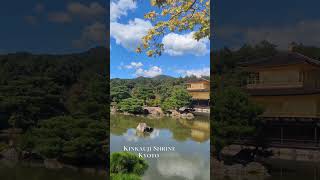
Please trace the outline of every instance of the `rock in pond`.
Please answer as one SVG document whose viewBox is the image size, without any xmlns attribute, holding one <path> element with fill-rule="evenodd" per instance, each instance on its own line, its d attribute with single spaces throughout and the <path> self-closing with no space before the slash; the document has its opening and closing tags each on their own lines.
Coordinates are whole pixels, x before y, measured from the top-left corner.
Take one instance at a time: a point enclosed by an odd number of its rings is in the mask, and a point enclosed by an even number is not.
<svg viewBox="0 0 320 180">
<path fill-rule="evenodd" d="M 149 132 L 149 133 L 153 131 L 153 128 L 146 125 L 148 124 L 144 123 L 139 123 L 136 129 L 138 132 Z"/>
</svg>

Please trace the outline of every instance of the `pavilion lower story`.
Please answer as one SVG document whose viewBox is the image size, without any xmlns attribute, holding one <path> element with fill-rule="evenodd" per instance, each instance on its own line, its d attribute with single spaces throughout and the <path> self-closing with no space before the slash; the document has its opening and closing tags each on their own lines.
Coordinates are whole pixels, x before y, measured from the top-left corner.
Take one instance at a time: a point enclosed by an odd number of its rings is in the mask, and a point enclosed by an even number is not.
<svg viewBox="0 0 320 180">
<path fill-rule="evenodd" d="M 320 119 L 309 118 L 303 118 L 305 119 L 300 118 L 296 119 L 292 118 L 282 118 L 276 119 L 268 118 L 263 128 L 262 133 L 262 137 L 260 140 L 261 142 L 254 141 L 252 137 L 240 138 L 243 140 L 240 140 L 241 144 L 248 144 L 252 145 L 263 144 L 268 147 L 296 148 L 297 149 L 320 149 Z"/>
</svg>

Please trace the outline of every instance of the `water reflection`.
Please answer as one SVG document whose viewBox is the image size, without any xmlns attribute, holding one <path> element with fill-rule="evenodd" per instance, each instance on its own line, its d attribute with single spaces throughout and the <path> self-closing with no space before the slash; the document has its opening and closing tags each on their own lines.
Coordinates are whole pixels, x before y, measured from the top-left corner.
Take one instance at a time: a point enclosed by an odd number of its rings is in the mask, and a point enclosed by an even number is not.
<svg viewBox="0 0 320 180">
<path fill-rule="evenodd" d="M 209 140 L 210 136 L 210 124 L 207 118 L 200 118 L 192 121 L 188 120 L 180 119 L 182 120 L 176 120 L 168 118 L 156 119 L 148 119 L 143 117 L 127 116 L 119 115 L 111 116 L 111 120 L 110 129 L 112 135 L 124 136 L 128 141 L 133 141 L 137 142 L 139 138 L 147 138 L 154 139 L 160 135 L 160 129 L 168 129 L 172 133 L 172 137 L 176 140 L 182 142 L 191 139 L 198 142 L 205 142 Z M 142 122 L 147 122 L 148 126 L 154 127 L 154 131 L 151 133 L 137 133 L 135 129 L 137 125 Z"/>
<path fill-rule="evenodd" d="M 197 179 L 202 180 L 208 180 L 210 175 L 209 170 L 209 169 L 206 165 L 205 160 L 196 156 L 189 156 L 187 157 L 175 152 L 173 153 L 167 153 L 162 156 L 162 158 L 157 161 L 157 168 L 160 174 L 166 178 L 170 178 L 181 177 L 187 180 L 193 180 Z"/>
<path fill-rule="evenodd" d="M 161 152 L 159 159 L 147 159 L 149 166 L 149 168 L 143 177 L 143 180 L 192 180 L 210 180 L 210 125 L 209 121 L 206 117 L 193 120 L 179 120 L 167 118 L 156 119 L 152 119 L 141 117 L 117 115 L 115 116 L 111 116 L 110 131 L 111 129 L 111 152 L 122 151 L 123 146 L 174 146 L 176 150 L 175 152 Z M 149 126 L 154 128 L 153 133 L 137 133 L 135 128 L 140 122 L 145 122 Z"/>
<path fill-rule="evenodd" d="M 4 164 L 3 165 L 1 160 L 0 165 L 0 179 L 3 180 L 94 180 L 92 179 L 99 180 L 104 180 L 107 178 L 104 176 L 96 175 L 88 173 L 86 173 L 75 171 L 69 169 L 55 170 L 50 170 L 42 167 L 36 166 L 35 165 L 32 167 L 18 164 L 14 167 L 10 166 L 9 167 Z"/>
<path fill-rule="evenodd" d="M 271 175 L 272 176 L 266 179 L 269 180 L 302 180 L 300 179 L 309 180 L 319 180 L 320 178 L 320 163 L 318 162 L 305 162 L 299 161 L 279 160 L 270 160 L 266 162 Z"/>
</svg>

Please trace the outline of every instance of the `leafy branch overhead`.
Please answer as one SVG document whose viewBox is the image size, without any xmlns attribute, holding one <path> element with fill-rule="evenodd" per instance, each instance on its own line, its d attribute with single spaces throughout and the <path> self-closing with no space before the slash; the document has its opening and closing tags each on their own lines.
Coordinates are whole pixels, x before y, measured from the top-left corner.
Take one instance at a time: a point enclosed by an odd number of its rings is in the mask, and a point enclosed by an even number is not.
<svg viewBox="0 0 320 180">
<path fill-rule="evenodd" d="M 193 35 L 196 40 L 199 40 L 205 38 L 209 38 L 210 34 L 210 0 L 151 0 L 151 5 L 156 8 L 160 8 L 159 12 L 154 10 L 147 13 L 144 17 L 149 20 L 153 22 L 154 25 L 142 39 L 142 43 L 136 50 L 139 54 L 144 50 L 149 57 L 160 56 L 164 50 L 164 46 L 161 41 L 161 37 L 171 32 L 195 31 Z"/>
</svg>

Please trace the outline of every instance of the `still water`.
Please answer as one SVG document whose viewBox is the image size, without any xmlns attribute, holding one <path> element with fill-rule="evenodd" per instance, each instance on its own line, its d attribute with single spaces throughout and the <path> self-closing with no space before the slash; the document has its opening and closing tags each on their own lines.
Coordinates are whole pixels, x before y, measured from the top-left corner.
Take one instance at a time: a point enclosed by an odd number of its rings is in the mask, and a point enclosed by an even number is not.
<svg viewBox="0 0 320 180">
<path fill-rule="evenodd" d="M 270 171 L 271 177 L 267 178 L 267 180 L 320 180 L 320 163 L 303 162 L 299 161 L 276 160 L 275 160 L 270 160 L 270 161 L 266 163 L 266 165 Z"/>
<path fill-rule="evenodd" d="M 50 170 L 45 168 L 39 167 L 30 167 L 19 165 L 13 165 L 2 163 L 0 163 L 0 180 L 106 180 L 106 176 L 93 175 L 72 170 L 68 169 L 56 170 Z"/>
<path fill-rule="evenodd" d="M 253 175 L 249 177 L 241 177 L 241 176 L 230 178 L 225 178 L 223 179 L 212 177 L 213 180 L 320 180 L 320 162 L 316 163 L 312 162 L 292 161 L 290 160 L 271 159 L 264 162 L 264 163 L 270 175 L 269 177 L 264 178 Z"/>
<path fill-rule="evenodd" d="M 142 179 L 145 180 L 210 180 L 210 125 L 208 117 L 197 117 L 193 120 L 175 119 L 168 118 L 154 119 L 150 119 L 145 117 L 141 117 L 117 115 L 112 115 L 110 124 L 111 134 L 111 152 L 123 151 L 123 146 L 138 146 L 142 147 L 159 146 L 172 146 L 176 148 L 174 152 L 159 152 L 159 158 L 148 158 L 146 159 L 149 165 L 149 167 Z M 136 128 L 139 122 L 145 122 L 149 126 L 153 127 L 154 131 L 150 135 L 136 133 Z"/>
</svg>

